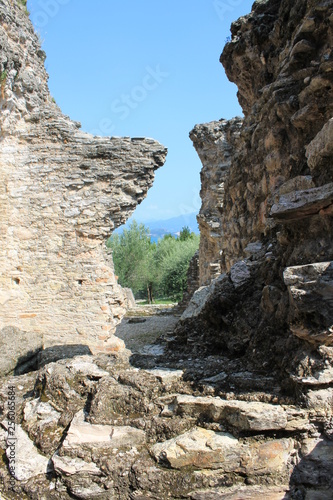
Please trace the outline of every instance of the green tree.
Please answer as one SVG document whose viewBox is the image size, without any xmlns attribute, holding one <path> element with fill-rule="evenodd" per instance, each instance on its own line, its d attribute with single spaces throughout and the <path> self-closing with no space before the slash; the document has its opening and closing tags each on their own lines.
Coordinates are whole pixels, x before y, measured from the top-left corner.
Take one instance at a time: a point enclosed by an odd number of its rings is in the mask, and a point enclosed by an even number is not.
<svg viewBox="0 0 333 500">
<path fill-rule="evenodd" d="M 134 220 L 128 229 L 125 229 L 121 235 L 117 234 L 112 235 L 108 242 L 108 246 L 112 249 L 114 265 L 120 284 L 125 287 L 130 287 L 135 295 L 142 295 L 146 290 L 153 278 L 153 270 L 150 265 L 152 261 L 152 254 L 154 250 L 154 246 L 151 242 L 149 231 L 143 224 L 139 224 Z"/>
<path fill-rule="evenodd" d="M 194 235 L 189 238 L 182 240 L 179 238 L 173 240 L 167 249 L 164 241 L 163 255 L 158 267 L 159 273 L 158 289 L 159 293 L 166 297 L 169 297 L 180 301 L 187 286 L 187 273 L 190 261 L 199 246 L 199 236 Z"/>
<path fill-rule="evenodd" d="M 188 226 L 184 226 L 180 232 L 179 239 L 181 241 L 185 241 L 189 239 L 193 239 L 195 237 L 195 233 L 193 231 L 192 233 L 190 229 Z"/>
<path fill-rule="evenodd" d="M 149 302 L 153 300 L 152 293 L 158 298 L 170 298 L 178 300 L 182 298 L 183 293 L 187 285 L 187 272 L 190 260 L 198 248 L 199 244 L 199 237 L 190 231 L 188 227 L 183 228 L 178 239 L 168 233 L 156 243 L 151 242 L 149 229 L 142 224 L 133 221 L 128 229 L 125 229 L 121 235 L 115 234 L 109 239 L 108 244 L 112 250 L 115 269 L 119 279 L 119 283 L 123 286 L 132 288 L 134 295 L 138 298 L 148 297 Z"/>
</svg>

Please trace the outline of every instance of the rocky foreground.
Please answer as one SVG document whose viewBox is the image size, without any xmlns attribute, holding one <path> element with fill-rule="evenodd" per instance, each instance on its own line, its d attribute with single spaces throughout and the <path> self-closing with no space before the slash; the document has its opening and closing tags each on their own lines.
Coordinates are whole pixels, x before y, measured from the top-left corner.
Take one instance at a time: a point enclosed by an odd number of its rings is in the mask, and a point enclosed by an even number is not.
<svg viewBox="0 0 333 500">
<path fill-rule="evenodd" d="M 2 417 L 0 435 L 1 460 L 0 475 L 2 498 L 61 499 L 71 498 L 90 499 L 177 499 L 186 498 L 198 500 L 233 499 L 331 499 L 333 462 L 332 417 L 332 394 L 325 386 L 333 378 L 331 350 L 322 348 L 327 360 L 327 368 L 318 378 L 304 377 L 298 382 L 309 387 L 307 404 L 300 405 L 279 386 L 274 373 L 255 370 L 241 360 L 228 358 L 220 355 L 200 356 L 170 349 L 175 318 L 171 309 L 156 317 L 139 309 L 125 318 L 119 328 L 121 336 L 131 335 L 134 347 L 136 334 L 139 343 L 133 351 L 95 356 L 77 351 L 66 351 L 61 346 L 40 350 L 35 371 L 2 379 L 0 393 Z M 10 394 L 15 394 L 15 448 L 8 445 Z M 7 467 L 14 450 L 15 460 L 14 483 Z M 161 327 L 170 331 L 160 339 L 158 331 Z"/>
<path fill-rule="evenodd" d="M 152 367 L 139 369 L 129 362 L 130 353 L 119 354 L 94 356 L 85 355 L 47 364 L 36 372 L 2 380 L 0 396 L 4 416 L 8 399 L 8 388 L 14 387 L 16 406 L 15 484 L 12 490 L 8 469 L 9 447 L 6 453 L 7 426 L 6 417 L 1 422 L 0 445 L 2 449 L 0 468 L 2 498 L 64 499 L 69 498 L 92 499 L 165 499 L 281 499 L 293 498 L 332 499 L 333 441 L 321 434 L 328 414 L 315 408 L 320 392 L 313 392 L 313 408 L 296 406 L 280 393 L 279 387 L 274 387 L 274 379 L 257 373 L 240 371 L 238 366 L 216 356 L 205 360 L 195 359 L 180 360 L 171 367 L 160 357 L 154 367 L 150 356 L 141 355 L 139 364 L 147 363 Z"/>
</svg>

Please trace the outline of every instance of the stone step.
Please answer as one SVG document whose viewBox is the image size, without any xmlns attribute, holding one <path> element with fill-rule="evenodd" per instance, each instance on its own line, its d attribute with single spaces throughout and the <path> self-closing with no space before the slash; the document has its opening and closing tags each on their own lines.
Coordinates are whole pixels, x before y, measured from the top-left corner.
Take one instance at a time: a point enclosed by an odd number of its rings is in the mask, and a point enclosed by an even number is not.
<svg viewBox="0 0 333 500">
<path fill-rule="evenodd" d="M 283 430 L 287 432 L 309 428 L 308 411 L 292 407 L 285 407 L 278 405 L 273 405 L 268 403 L 240 401 L 236 400 L 224 400 L 218 397 L 199 397 L 187 395 L 177 395 L 172 403 L 174 414 L 185 417 L 195 417 L 201 422 L 214 422 L 224 424 L 238 432 L 254 432 L 258 433 L 263 432 Z"/>
</svg>

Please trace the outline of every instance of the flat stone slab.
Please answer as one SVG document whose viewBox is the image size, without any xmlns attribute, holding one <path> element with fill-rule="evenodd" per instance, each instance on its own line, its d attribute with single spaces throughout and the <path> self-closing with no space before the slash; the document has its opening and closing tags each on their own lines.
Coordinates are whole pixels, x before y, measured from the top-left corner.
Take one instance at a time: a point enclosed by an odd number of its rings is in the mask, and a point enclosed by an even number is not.
<svg viewBox="0 0 333 500">
<path fill-rule="evenodd" d="M 90 475 L 102 475 L 102 472 L 96 464 L 92 462 L 88 463 L 78 458 L 74 458 L 65 456 L 60 456 L 56 453 L 52 458 L 53 465 L 56 472 L 60 474 L 64 474 L 67 476 L 73 475 L 78 473 L 82 473 Z"/>
<path fill-rule="evenodd" d="M 165 352 L 165 347 L 161 345 L 157 345 L 151 344 L 153 345 L 148 345 L 143 347 L 141 350 L 141 354 L 145 355 L 159 357 L 159 356 L 163 356 Z"/>
<path fill-rule="evenodd" d="M 155 376 L 158 380 L 164 384 L 169 384 L 176 381 L 181 380 L 184 373 L 184 371 L 182 370 L 176 370 L 161 368 L 155 368 L 157 369 L 145 370 L 145 371 Z"/>
<path fill-rule="evenodd" d="M 218 469 L 228 472 L 262 475 L 286 470 L 290 456 L 294 449 L 294 441 L 290 439 L 269 440 L 265 442 L 251 441 L 240 443 L 235 437 L 228 433 L 216 432 L 197 427 L 177 437 L 164 442 L 156 444 L 152 447 L 151 451 L 156 460 L 160 465 L 177 469 L 181 469 L 185 467 L 193 467 L 199 469 Z"/>
<path fill-rule="evenodd" d="M 145 442 L 145 432 L 136 428 L 125 426 L 114 427 L 110 425 L 91 424 L 85 421 L 85 415 L 83 409 L 75 415 L 68 431 L 67 436 L 63 444 L 63 449 L 70 449 L 79 447 L 83 445 L 92 449 L 96 447 L 118 448 L 123 447 L 130 447 L 143 445 Z"/>
<path fill-rule="evenodd" d="M 293 221 L 317 214 L 323 209 L 325 209 L 333 204 L 333 182 L 320 187 L 297 191 L 288 193 L 280 196 L 279 200 L 272 207 L 270 214 L 272 217 L 282 222 Z"/>
<path fill-rule="evenodd" d="M 188 498 L 192 500 L 286 500 L 290 497 L 287 494 L 290 488 L 286 485 L 281 487 L 271 486 L 244 486 L 238 487 L 213 489 L 200 491 L 189 494 Z"/>
<path fill-rule="evenodd" d="M 100 368 L 94 363 L 90 356 L 81 356 L 76 358 L 75 358 L 67 363 L 66 367 L 68 371 L 74 374 L 79 373 L 85 376 L 93 378 L 99 379 L 105 376 L 109 376 L 109 373 L 107 371 Z"/>
<path fill-rule="evenodd" d="M 28 436 L 24 431 L 20 425 L 16 425 L 15 434 L 16 440 L 8 439 L 6 453 L 8 459 L 10 461 L 12 448 L 15 451 L 15 462 L 14 475 L 17 480 L 22 481 L 27 481 L 36 476 L 49 472 L 49 459 L 40 454 Z"/>
<path fill-rule="evenodd" d="M 263 431 L 284 429 L 287 425 L 287 414 L 281 406 L 277 406 L 266 403 L 254 402 L 248 402 L 232 400 L 223 400 L 217 397 L 199 397 L 184 395 L 177 395 L 175 399 L 175 412 L 180 415 L 186 415 L 198 418 L 205 415 L 209 417 L 213 422 L 220 422 L 225 421 L 238 430 L 247 431 Z"/>
</svg>

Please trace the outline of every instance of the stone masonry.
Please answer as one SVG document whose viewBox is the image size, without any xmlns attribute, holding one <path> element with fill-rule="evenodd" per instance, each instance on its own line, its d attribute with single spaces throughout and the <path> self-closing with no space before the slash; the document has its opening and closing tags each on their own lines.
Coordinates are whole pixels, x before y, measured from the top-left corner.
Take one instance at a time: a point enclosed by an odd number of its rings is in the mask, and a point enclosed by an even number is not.
<svg viewBox="0 0 333 500">
<path fill-rule="evenodd" d="M 125 311 L 124 295 L 113 272 L 112 256 L 107 252 L 105 242 L 115 228 L 124 223 L 145 196 L 154 179 L 154 171 L 165 162 L 166 149 L 153 139 L 95 137 L 80 131 L 80 125 L 62 114 L 50 95 L 47 84 L 48 77 L 43 64 L 45 57 L 23 6 L 17 1 L 1 0 L 0 57 L 1 91 L 0 110 L 1 139 L 0 152 L 0 330 L 11 325 L 23 331 L 43 335 L 45 345 L 73 343 L 91 345 L 93 349 L 118 350 L 123 344 L 111 335 Z"/>
<path fill-rule="evenodd" d="M 190 137 L 203 165 L 201 172 L 201 192 L 202 204 L 198 218 L 199 227 L 201 235 L 199 253 L 199 278 L 200 286 L 207 285 L 215 278 L 221 274 L 223 255 L 223 247 L 228 244 L 224 240 L 222 227 L 225 183 L 230 169 L 232 159 L 236 152 L 242 121 L 239 117 L 229 121 L 222 120 L 196 126 L 190 133 Z"/>
<path fill-rule="evenodd" d="M 36 63 L 33 74 L 27 70 L 40 55 L 22 6 L 0 0 L 3 28 L 10 36 L 2 36 L 2 115 L 2 158 L 0 166 L 4 179 L 1 203 L 2 273 L 2 318 L 12 318 L 0 332 L 2 358 L 0 377 L 0 492 L 4 500 L 63 500 L 71 498 L 105 500 L 184 500 L 333 500 L 333 367 L 332 68 L 333 0 L 256 0 L 251 13 L 232 24 L 232 38 L 221 56 L 229 78 L 237 83 L 245 120 L 199 125 L 191 135 L 203 161 L 202 254 L 202 279 L 212 282 L 196 291 L 173 332 L 167 332 L 156 343 L 135 349 L 94 355 L 78 346 L 53 346 L 41 351 L 41 329 L 49 342 L 65 333 L 65 326 L 76 342 L 85 336 L 73 333 L 74 326 L 100 343 L 124 305 L 112 271 L 103 252 L 104 239 L 142 197 L 155 169 L 163 162 L 166 150 L 152 140 L 100 139 L 83 134 L 51 103 L 46 85 L 33 83 L 44 73 Z M 5 350 L 1 344 L 5 336 L 17 338 L 22 371 L 12 362 L 12 344 Z M 15 400 L 15 432 L 9 420 L 10 393 Z M 189 271 L 189 282 L 197 282 L 196 256 Z M 37 365 L 26 356 L 27 346 L 37 354 Z M 115 351 L 121 347 L 111 340 L 107 349 Z M 8 467 L 15 448 L 15 470 Z M 133 319 L 145 325 L 145 316 Z M 138 343 L 133 329 L 130 341 Z M 100 308 L 111 307 L 111 315 Z M 16 326 L 27 329 L 25 336 Z"/>
</svg>

